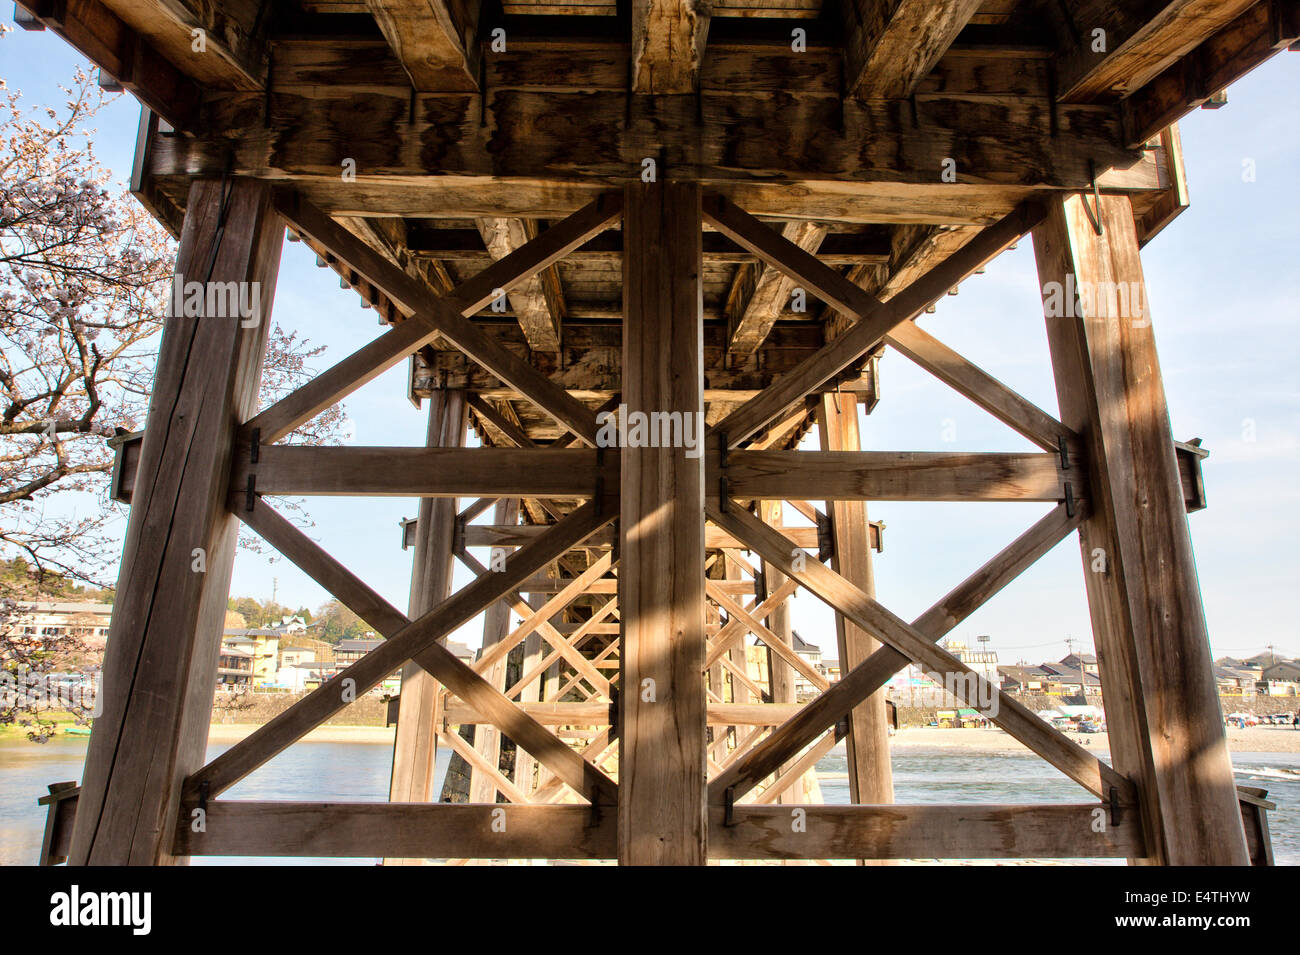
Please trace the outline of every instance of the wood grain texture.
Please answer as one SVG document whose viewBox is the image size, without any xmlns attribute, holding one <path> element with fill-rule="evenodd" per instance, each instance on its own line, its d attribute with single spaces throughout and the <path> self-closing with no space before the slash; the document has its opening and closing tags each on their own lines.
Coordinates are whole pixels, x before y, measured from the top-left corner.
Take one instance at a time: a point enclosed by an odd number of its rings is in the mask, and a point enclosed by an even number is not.
<svg viewBox="0 0 1300 955">
<path fill-rule="evenodd" d="M 847 0 L 840 7 L 846 30 L 845 44 L 847 90 L 854 95 L 864 98 L 904 98 L 911 95 L 952 44 L 984 0 Z"/>
<path fill-rule="evenodd" d="M 473 91 L 477 89 L 479 51 L 476 41 L 479 9 L 477 5 L 463 0 L 367 0 L 367 7 L 417 90 Z"/>
<path fill-rule="evenodd" d="M 1213 673 L 1209 643 L 1148 304 L 1141 321 L 1097 314 L 1047 318 L 1048 335 L 1063 421 L 1088 437 L 1094 515 L 1080 535 L 1095 638 L 1116 767 L 1139 783 L 1151 858 L 1170 864 L 1247 864 L 1247 855 Z M 1144 282 L 1131 206 L 1123 197 L 1101 197 L 1102 237 L 1095 235 L 1078 196 L 1054 204 L 1047 220 L 1034 231 L 1040 282 L 1075 280 L 1080 288 L 1100 282 Z"/>
<path fill-rule="evenodd" d="M 255 409 L 270 311 L 274 296 L 283 226 L 272 210 L 268 188 L 255 182 L 196 180 L 192 187 L 176 268 L 187 281 L 201 275 L 215 282 L 260 283 L 261 320 L 248 329 L 236 317 L 169 317 L 165 321 L 151 403 L 132 491 L 132 503 L 104 666 L 103 713 L 96 718 L 86 762 L 70 857 L 74 864 L 157 864 L 169 860 L 182 780 L 203 762 L 237 529 L 225 506 L 237 422 Z"/>
<path fill-rule="evenodd" d="M 894 800 L 891 762 L 884 691 L 877 691 L 853 708 L 849 716 L 846 750 L 850 797 L 855 804 L 889 804 Z M 827 513 L 831 520 L 834 548 L 831 566 L 838 573 L 870 597 L 876 596 L 867 502 L 827 501 Z M 822 396 L 818 412 L 819 446 L 828 451 L 859 452 L 862 446 L 857 398 L 850 394 L 829 393 Z M 873 636 L 837 613 L 835 617 L 838 656 L 841 674 L 849 672 L 879 648 L 880 644 Z"/>
<path fill-rule="evenodd" d="M 632 0 L 631 71 L 632 90 L 641 94 L 671 94 L 690 93 L 697 90 L 710 18 L 710 4 L 705 0 Z"/>
<path fill-rule="evenodd" d="M 618 858 L 622 864 L 702 865 L 707 861 L 705 715 L 703 668 L 706 643 L 704 597 L 704 458 L 687 456 L 684 448 L 624 448 L 621 454 L 620 601 L 623 628 L 620 661 L 621 704 L 618 833 Z M 624 222 L 624 400 L 632 411 L 703 414 L 700 190 L 696 184 L 656 183 L 626 187 Z"/>
<path fill-rule="evenodd" d="M 402 668 L 389 797 L 390 802 L 400 803 L 436 801 L 435 782 L 441 687 L 431 673 L 413 662 L 407 662 Z M 453 537 L 457 522 L 455 499 L 421 499 L 416 527 L 416 537 L 408 604 L 408 618 L 416 619 L 446 599 L 452 591 Z M 461 447 L 465 443 L 467 428 L 467 399 L 463 392 L 449 391 L 432 396 L 427 414 L 426 447 Z M 389 859 L 384 864 L 419 864 L 419 859 Z"/>
</svg>

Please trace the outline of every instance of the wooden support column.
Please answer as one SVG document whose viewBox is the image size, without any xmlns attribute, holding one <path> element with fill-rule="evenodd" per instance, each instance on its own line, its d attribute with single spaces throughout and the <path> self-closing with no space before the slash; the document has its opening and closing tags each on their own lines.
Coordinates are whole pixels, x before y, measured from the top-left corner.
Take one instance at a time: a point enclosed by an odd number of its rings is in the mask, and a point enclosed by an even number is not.
<svg viewBox="0 0 1300 955">
<path fill-rule="evenodd" d="M 1080 529 L 1084 565 L 1115 768 L 1137 782 L 1144 811 L 1149 859 L 1172 865 L 1249 864 L 1212 668 L 1207 632 L 1143 278 L 1131 205 L 1126 197 L 1102 196 L 1099 205 L 1100 236 L 1095 232 L 1080 195 L 1055 201 L 1034 236 L 1062 422 L 1083 435 L 1091 463 L 1078 468 L 1081 482 L 1091 475 L 1092 516 Z M 1120 309 L 1115 283 L 1125 283 L 1130 309 Z M 1130 307 L 1135 293 L 1142 313 Z"/>
<path fill-rule="evenodd" d="M 505 638 L 510 628 L 510 605 L 505 601 L 499 601 L 485 612 L 482 647 L 485 651 Z M 474 747 L 492 767 L 499 767 L 501 755 L 501 731 L 489 722 L 476 726 Z M 496 789 L 491 778 L 481 770 L 474 768 L 471 773 L 469 802 L 473 803 L 496 802 Z M 518 520 L 519 498 L 503 498 L 498 501 L 494 513 L 494 524 L 513 526 Z M 493 665 L 483 676 L 496 689 L 503 691 L 507 688 L 506 672 L 508 661 L 504 658 Z M 516 775 L 516 785 L 526 792 L 526 787 L 519 785 Z"/>
<path fill-rule="evenodd" d="M 203 765 L 238 524 L 225 507 L 232 456 L 250 453 L 247 445 L 236 449 L 235 428 L 255 411 L 284 229 L 264 184 L 237 179 L 228 181 L 196 180 L 191 185 L 176 267 L 176 282 L 236 283 L 251 306 L 256 288 L 260 315 L 166 317 L 153 393 L 139 460 L 104 667 L 104 713 L 96 719 L 87 757 L 69 856 L 71 864 L 156 864 L 170 862 L 182 780 Z"/>
<path fill-rule="evenodd" d="M 848 721 L 847 758 L 851 798 L 854 803 L 875 805 L 892 803 L 894 799 L 884 690 L 878 690 L 853 709 Z M 857 501 L 828 502 L 834 537 L 833 569 L 871 597 L 875 597 L 874 578 L 866 502 Z M 822 395 L 819 419 L 821 448 L 828 451 L 858 451 L 862 450 L 856 395 L 835 392 Z M 837 613 L 835 617 L 841 673 L 848 673 L 881 646 L 873 637 Z"/>
<path fill-rule="evenodd" d="M 793 704 L 797 702 L 795 669 L 769 646 L 766 650 L 770 703 Z M 768 627 L 785 645 L 793 648 L 793 637 L 789 602 L 780 603 L 768 616 L 765 622 Z M 758 595 L 763 599 L 767 599 L 789 579 L 777 568 L 767 561 L 762 561 L 762 592 Z M 765 500 L 760 502 L 760 515 L 770 526 L 779 527 L 784 524 L 782 501 Z M 797 786 L 785 790 L 777 800 L 782 803 L 799 804 L 803 803 Z"/>
<path fill-rule="evenodd" d="M 390 802 L 436 802 L 434 790 L 439 684 L 426 670 L 411 660 L 403 668 L 390 791 Z M 451 595 L 453 550 L 457 511 L 455 498 L 421 499 L 409 600 L 409 617 L 415 620 Z M 467 428 L 467 405 L 463 391 L 441 390 L 431 395 L 426 442 L 429 447 L 463 447 Z"/>
<path fill-rule="evenodd" d="M 618 856 L 621 864 L 703 865 L 707 862 L 706 825 L 704 539 L 704 472 L 702 456 L 688 457 L 684 447 L 625 447 L 621 453 L 620 604 L 622 627 Z M 623 280 L 624 292 L 623 398 L 629 413 L 669 412 L 689 417 L 697 439 L 703 418 L 701 194 L 694 184 L 653 183 L 628 186 L 625 191 Z"/>
</svg>

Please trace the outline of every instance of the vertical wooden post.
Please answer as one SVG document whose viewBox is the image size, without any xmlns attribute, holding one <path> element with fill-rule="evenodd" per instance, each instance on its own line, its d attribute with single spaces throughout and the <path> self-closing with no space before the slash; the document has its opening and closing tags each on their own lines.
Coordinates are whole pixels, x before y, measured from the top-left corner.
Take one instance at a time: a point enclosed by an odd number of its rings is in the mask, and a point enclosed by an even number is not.
<svg viewBox="0 0 1300 955">
<path fill-rule="evenodd" d="M 436 802 L 434 790 L 439 686 L 430 674 L 409 661 L 403 669 L 390 791 L 391 802 Z M 415 619 L 446 599 L 451 593 L 454 538 L 457 500 L 424 498 L 420 503 L 409 605 L 410 618 Z M 438 390 L 431 395 L 426 442 L 429 447 L 463 447 L 467 428 L 467 405 L 462 390 Z M 390 865 L 401 860 L 387 860 Z"/>
<path fill-rule="evenodd" d="M 706 831 L 704 539 L 704 458 L 681 447 L 624 447 L 621 453 L 620 604 L 622 613 L 621 704 L 618 840 L 620 864 L 704 865 L 707 860 Z M 694 435 L 703 414 L 701 196 L 697 184 L 653 183 L 626 186 L 624 221 L 623 397 L 629 414 L 668 412 L 687 419 Z"/>
<path fill-rule="evenodd" d="M 1249 864 L 1212 667 L 1208 638 L 1129 199 L 1121 196 L 1101 196 L 1098 211 L 1102 235 L 1095 233 L 1081 196 L 1055 201 L 1048 218 L 1033 232 L 1062 421 L 1084 436 L 1091 480 L 1087 488 L 1093 511 L 1080 536 L 1114 765 L 1140 786 L 1150 860 L 1173 865 Z"/>
<path fill-rule="evenodd" d="M 156 864 L 170 862 L 182 781 L 203 764 L 238 525 L 227 509 L 229 473 L 236 448 L 235 427 L 255 412 L 284 229 L 264 184 L 237 179 L 192 181 L 176 265 L 176 283 L 203 283 L 205 305 L 201 316 L 172 315 L 165 319 L 153 394 L 141 449 L 104 667 L 104 712 L 94 722 L 68 860 L 73 864 Z M 244 303 L 258 305 L 257 315 L 231 314 L 230 287 L 242 292 Z"/>
<path fill-rule="evenodd" d="M 852 802 L 862 804 L 889 804 L 894 800 L 884 691 L 880 690 L 870 696 L 850 713 L 847 747 L 848 774 Z M 837 501 L 828 504 L 834 539 L 833 569 L 870 596 L 875 595 L 868 515 L 865 502 Z M 819 418 L 820 440 L 824 451 L 862 451 L 856 396 L 850 393 L 827 393 L 822 396 Z M 878 641 L 837 613 L 836 624 L 841 673 L 847 673 L 879 647 Z"/>
<path fill-rule="evenodd" d="M 772 703 L 781 704 L 793 704 L 797 702 L 796 677 L 793 667 L 782 657 L 768 648 L 766 653 L 769 689 Z M 772 611 L 764 622 L 773 633 L 787 646 L 793 647 L 793 631 L 789 604 L 786 600 Z M 788 578 L 778 569 L 765 560 L 761 563 L 763 587 L 759 598 L 765 599 L 786 583 Z M 783 501 L 760 501 L 759 512 L 764 521 L 774 526 L 781 526 L 783 522 Z M 787 789 L 778 796 L 778 804 L 799 804 L 803 802 L 799 784 Z"/>
<path fill-rule="evenodd" d="M 534 778 L 538 765 L 533 756 L 521 747 L 516 747 L 514 780 L 517 787 L 530 795 L 535 791 Z M 540 634 L 535 630 L 525 638 L 519 669 L 521 675 L 529 672 L 544 658 L 544 645 Z M 521 690 L 518 698 L 520 702 L 539 702 L 545 699 L 543 691 L 545 678 L 544 672 Z M 544 606 L 550 594 L 528 594 L 527 601 L 531 609 L 535 611 Z M 548 569 L 548 576 L 554 576 L 554 566 Z M 541 776 L 545 777 L 546 771 L 542 768 Z"/>
<path fill-rule="evenodd" d="M 511 613 L 509 605 L 504 601 L 499 601 L 485 611 L 482 647 L 484 651 L 504 639 L 508 635 Z M 501 756 L 501 731 L 491 723 L 479 723 L 475 729 L 475 747 L 493 767 L 499 767 Z M 471 768 L 469 801 L 473 803 L 496 802 L 496 788 L 492 780 L 478 768 Z M 493 523 L 500 526 L 515 525 L 519 519 L 519 498 L 502 498 L 495 506 Z M 503 659 L 483 675 L 498 690 L 506 689 L 507 660 Z M 520 789 L 527 791 L 526 786 L 520 785 Z"/>
</svg>

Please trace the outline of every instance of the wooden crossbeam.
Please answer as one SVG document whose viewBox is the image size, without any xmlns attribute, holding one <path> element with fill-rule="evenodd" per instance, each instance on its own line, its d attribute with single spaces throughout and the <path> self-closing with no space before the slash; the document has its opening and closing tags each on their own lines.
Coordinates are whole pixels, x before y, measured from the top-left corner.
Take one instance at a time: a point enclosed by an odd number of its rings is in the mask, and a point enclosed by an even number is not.
<svg viewBox="0 0 1300 955">
<path fill-rule="evenodd" d="M 554 352 L 559 351 L 562 324 L 565 306 L 558 273 L 553 265 L 522 282 L 511 291 L 509 297 L 510 303 L 530 348 Z M 476 221 L 483 241 L 493 258 L 498 260 L 520 248 L 535 236 L 536 227 L 533 221 L 515 217 L 481 217 Z"/>
<path fill-rule="evenodd" d="M 773 806 L 739 805 L 733 808 L 731 826 L 724 825 L 725 812 L 719 807 L 710 810 L 710 857 L 717 859 L 991 859 L 1014 858 L 1113 858 L 1140 857 L 1144 851 L 1140 821 L 1135 812 L 1122 816 L 1118 824 L 1110 822 L 1110 807 L 1103 803 L 1048 805 L 1007 805 Z M 791 823 L 796 811 L 802 811 L 802 828 L 796 831 Z M 1106 823 L 1098 830 L 1098 813 Z"/>
<path fill-rule="evenodd" d="M 818 741 L 796 760 L 786 765 L 762 792 L 752 798 L 752 804 L 761 805 L 769 805 L 777 802 L 783 794 L 802 779 L 806 773 L 814 771 L 816 766 L 834 747 L 838 741 L 836 732 L 832 730 L 825 733 Z"/>
<path fill-rule="evenodd" d="M 922 80 L 948 50 L 984 0 L 855 0 L 845 0 L 840 6 L 845 28 L 846 90 L 861 98 L 905 98 L 912 95 Z"/>
<path fill-rule="evenodd" d="M 790 301 L 796 282 L 784 273 L 760 263 L 739 265 L 725 308 L 728 328 L 728 350 L 731 355 L 747 356 L 757 351 Z M 810 253 L 816 254 L 828 231 L 824 224 L 797 219 L 782 227 L 782 237 Z"/>
<path fill-rule="evenodd" d="M 553 533 L 519 549 L 507 559 L 504 571 L 482 575 L 415 621 L 410 621 L 283 518 L 259 500 L 249 513 L 238 498 L 231 509 L 274 547 L 386 637 L 382 644 L 212 761 L 187 781 L 186 793 L 194 799 L 205 782 L 211 794 L 219 794 L 377 684 L 411 658 L 422 665 L 453 692 L 493 718 L 495 724 L 580 793 L 594 800 L 614 800 L 616 786 L 604 775 L 525 714 L 437 641 L 493 603 L 523 580 L 575 545 L 608 520 L 597 516 L 593 505 L 585 505 L 553 528 Z"/>
<path fill-rule="evenodd" d="M 474 746 L 470 744 L 458 734 L 450 731 L 438 732 L 438 738 L 470 765 L 476 778 L 484 780 L 489 787 L 505 796 L 512 804 L 531 804 L 530 798 L 510 780 Z M 473 801 L 495 803 L 495 799 Z M 489 722 L 485 721 L 486 725 L 496 725 Z"/>
<path fill-rule="evenodd" d="M 913 321 L 898 324 L 885 338 L 885 342 L 1040 447 L 1050 452 L 1058 451 L 1063 437 L 1072 448 L 1080 445 L 1078 436 L 1054 418 L 921 329 Z"/>
<path fill-rule="evenodd" d="M 725 514 L 711 508 L 709 518 L 747 539 L 756 550 L 844 616 L 892 648 L 892 657 L 882 647 L 775 733 L 729 773 L 710 784 L 710 802 L 722 801 L 730 788 L 736 797 L 768 776 L 912 659 L 936 674 L 965 674 L 965 681 L 951 681 L 961 699 L 965 689 L 978 686 L 985 701 L 996 700 L 996 707 L 982 707 L 987 717 L 1095 795 L 1107 798 L 1113 786 L 1126 805 L 1135 802 L 1132 784 L 964 666 L 935 644 L 944 634 L 1049 549 L 1076 525 L 1078 518 L 1065 516 L 1063 508 L 1053 512 L 909 627 L 825 566 L 807 558 L 794 564 L 788 540 L 752 516 L 730 507 Z"/>
<path fill-rule="evenodd" d="M 1140 146 L 1192 109 L 1205 103 L 1213 96 L 1277 53 L 1300 41 L 1300 3 L 1295 0 L 1276 2 L 1257 2 L 1121 102 L 1126 141 Z"/>
<path fill-rule="evenodd" d="M 366 5 L 417 90 L 477 91 L 479 48 L 476 40 L 479 12 L 478 5 L 452 2 L 448 0 L 364 0 Z"/>
<path fill-rule="evenodd" d="M 512 527 L 479 524 L 465 526 L 456 538 L 457 548 L 513 546 L 544 533 L 549 525 L 521 525 Z M 716 528 L 705 527 L 705 549 L 736 548 L 744 546 L 735 537 Z M 794 527 L 786 526 L 781 529 L 801 547 L 816 549 L 818 545 L 818 529 L 814 527 Z M 607 527 L 592 535 L 584 544 L 587 548 L 612 546 L 617 536 L 616 531 Z M 528 588 L 521 588 L 521 592 L 528 592 Z"/>
<path fill-rule="evenodd" d="M 706 581 L 706 593 L 723 610 L 757 638 L 773 652 L 779 656 L 819 690 L 826 690 L 830 683 L 776 634 L 763 624 L 757 615 L 747 611 L 723 592 L 711 586 L 712 581 Z"/>
<path fill-rule="evenodd" d="M 973 238 L 969 243 L 883 303 L 719 195 L 707 195 L 704 204 L 704 218 L 717 229 L 776 268 L 788 273 L 829 305 L 858 317 L 858 323 L 716 424 L 714 431 L 726 435 L 730 446 L 735 447 L 802 398 L 879 345 L 886 334 L 907 319 L 913 318 L 1034 226 L 1046 213 L 1041 203 L 1027 202 Z"/>
<path fill-rule="evenodd" d="M 602 479 L 606 497 L 618 494 L 621 451 L 604 449 L 603 459 L 592 449 L 426 448 L 402 447 L 326 447 L 275 445 L 261 448 L 256 465 L 242 455 L 232 467 L 232 487 L 246 487 L 248 476 L 255 476 L 257 493 L 269 495 L 303 495 L 461 497 L 478 494 L 491 497 L 588 498 Z M 715 494 L 723 473 L 735 498 L 848 500 L 1011 501 L 1063 501 L 1065 484 L 1076 472 L 1074 494 L 1082 495 L 1082 467 L 1075 461 L 1068 472 L 1060 467 L 1059 453 L 749 451 L 731 451 L 724 473 L 718 451 L 705 453 L 708 493 Z M 536 533 L 528 528 L 480 531 L 473 524 L 465 527 L 465 541 L 504 545 Z"/>
<path fill-rule="evenodd" d="M 344 857 L 610 859 L 616 854 L 614 814 L 608 812 L 594 818 L 590 807 L 578 805 L 527 805 L 258 802 L 214 800 L 208 804 L 206 832 L 192 832 L 187 819 L 179 823 L 174 846 L 175 854 L 193 856 L 279 856 Z M 1140 825 L 1134 813 L 1111 824 L 1108 805 L 1093 803 L 1051 805 L 735 806 L 728 827 L 721 807 L 710 810 L 710 857 L 720 859 L 1126 858 L 1144 855 Z M 792 831 L 791 820 L 794 811 L 802 809 L 806 831 Z M 1099 809 L 1108 823 L 1099 829 L 1095 823 Z"/>
<path fill-rule="evenodd" d="M 548 641 L 554 649 L 521 675 L 514 685 L 507 688 L 506 695 L 511 698 L 516 697 L 550 667 L 562 659 L 567 660 L 577 673 L 554 696 L 561 700 L 567 690 L 578 685 L 584 677 L 591 683 L 594 690 L 602 694 L 608 699 L 613 699 L 609 681 L 595 669 L 595 661 L 589 661 L 578 652 L 579 647 L 599 623 L 617 610 L 617 597 L 604 603 L 567 638 L 557 634 Z M 582 664 L 576 664 L 575 660 L 581 660 Z"/>
<path fill-rule="evenodd" d="M 748 632 L 747 627 L 738 619 L 728 621 L 710 643 L 705 660 L 706 669 L 719 662 L 732 646 Z M 798 583 L 787 579 L 760 603 L 749 612 L 752 617 L 761 620 L 765 618 L 797 591 Z M 707 585 L 713 593 L 727 593 L 722 581 L 709 581 Z M 746 586 L 752 589 L 752 582 L 746 582 Z"/>
<path fill-rule="evenodd" d="M 611 726 L 612 704 L 601 701 L 569 702 L 548 702 L 528 702 L 517 704 L 523 711 L 543 725 L 550 726 Z M 708 726 L 774 726 L 797 714 L 802 705 L 792 704 L 710 702 L 706 707 Z M 450 725 L 465 725 L 490 723 L 489 719 L 476 711 L 471 705 L 455 699 L 448 699 L 443 713 Z"/>
<path fill-rule="evenodd" d="M 465 318 L 608 226 L 621 214 L 621 196 L 602 196 L 459 286 L 448 297 L 438 296 L 418 280 L 404 272 L 296 194 L 281 193 L 276 207 L 295 230 L 313 237 L 413 316 L 248 421 L 248 429 L 258 429 L 264 442 L 271 443 L 441 335 L 589 444 L 594 444 L 595 413 Z"/>
<path fill-rule="evenodd" d="M 180 131 L 194 128 L 201 96 L 200 86 L 159 50 L 155 42 L 126 23 L 109 8 L 96 0 L 80 0 L 70 3 L 59 0 L 23 0 L 21 6 L 40 22 L 92 60 L 121 84 L 136 95 L 144 105 Z"/>
<path fill-rule="evenodd" d="M 483 673 L 506 658 L 509 652 L 531 633 L 540 630 L 549 642 L 564 641 L 564 637 L 548 622 L 576 598 L 586 592 L 589 586 L 609 571 L 613 564 L 612 555 L 606 554 L 594 561 L 584 573 L 571 581 L 538 609 L 534 610 L 522 599 L 518 587 L 507 591 L 501 599 L 508 601 L 513 609 L 521 615 L 522 623 L 501 641 L 486 649 L 472 667 L 476 672 Z M 456 557 L 480 578 L 489 572 L 475 558 L 462 550 L 456 552 Z"/>
</svg>

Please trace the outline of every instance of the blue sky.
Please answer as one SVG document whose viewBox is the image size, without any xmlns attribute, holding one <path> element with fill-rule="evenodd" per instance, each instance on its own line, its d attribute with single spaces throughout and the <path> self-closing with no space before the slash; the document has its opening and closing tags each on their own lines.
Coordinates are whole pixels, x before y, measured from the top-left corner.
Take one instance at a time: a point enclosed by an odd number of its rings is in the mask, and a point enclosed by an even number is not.
<svg viewBox="0 0 1300 955">
<path fill-rule="evenodd" d="M 1300 313 L 1295 286 L 1300 277 L 1300 55 L 1282 53 L 1232 87 L 1224 110 L 1194 112 L 1180 124 L 1192 205 L 1143 252 L 1148 297 L 1176 439 L 1200 437 L 1211 454 L 1203 466 L 1210 507 L 1189 517 L 1215 654 L 1250 655 L 1273 645 L 1279 654 L 1300 655 L 1294 599 L 1300 588 L 1300 482 L 1296 475 L 1300 418 Z M 911 620 L 1043 514 L 1046 504 L 922 504 L 885 502 L 871 505 L 871 518 L 886 521 L 885 550 L 876 561 L 878 599 Z M 961 285 L 960 296 L 944 299 L 922 326 L 1051 413 L 1057 411 L 1031 243 L 1025 242 Z M 1002 662 L 1057 660 L 1070 637 L 1088 649 L 1092 645 L 1077 541 L 1071 536 L 952 634 L 970 640 L 987 633 Z M 1033 450 L 1027 442 L 894 352 L 882 361 L 882 402 L 863 424 L 864 446 L 882 450 Z M 415 500 L 322 498 L 307 502 L 315 538 L 402 610 L 406 604 L 412 552 L 401 551 L 397 521 L 417 512 Z M 375 317 L 300 245 L 286 244 L 274 308 L 275 321 L 329 347 L 320 368 L 340 359 L 379 333 Z M 70 77 L 80 58 L 52 33 L 16 33 L 0 39 L 0 75 L 23 94 L 25 107 L 63 102 L 56 86 Z M 426 421 L 404 398 L 406 370 L 403 364 L 346 399 L 355 444 L 421 445 Z M 240 553 L 231 593 L 281 601 L 316 608 L 328 595 L 288 563 Z M 125 95 L 100 114 L 95 144 L 100 157 L 123 183 L 131 168 L 139 106 Z M 835 653 L 831 613 L 812 597 L 796 598 L 795 625 L 804 637 Z M 478 645 L 478 624 L 472 622 L 456 638 Z M 1242 177 L 1245 162 L 1254 163 L 1254 182 Z"/>
</svg>

